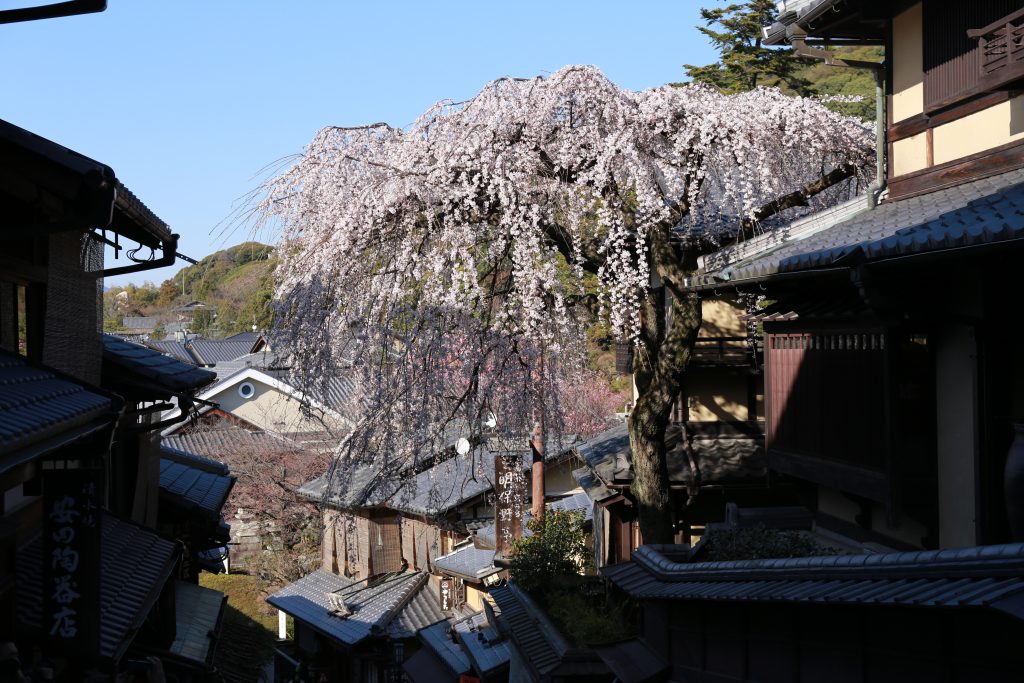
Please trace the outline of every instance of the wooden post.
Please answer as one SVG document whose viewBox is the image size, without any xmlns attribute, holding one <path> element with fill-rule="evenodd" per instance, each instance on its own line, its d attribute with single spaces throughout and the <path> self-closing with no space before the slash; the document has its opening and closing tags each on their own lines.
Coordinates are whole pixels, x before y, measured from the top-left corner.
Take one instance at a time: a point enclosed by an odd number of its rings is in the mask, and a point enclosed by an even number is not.
<svg viewBox="0 0 1024 683">
<path fill-rule="evenodd" d="M 538 521 L 543 521 L 545 507 L 545 483 L 544 460 L 545 448 L 543 424 L 543 417 L 534 426 L 531 440 L 532 460 L 532 518 Z"/>
</svg>

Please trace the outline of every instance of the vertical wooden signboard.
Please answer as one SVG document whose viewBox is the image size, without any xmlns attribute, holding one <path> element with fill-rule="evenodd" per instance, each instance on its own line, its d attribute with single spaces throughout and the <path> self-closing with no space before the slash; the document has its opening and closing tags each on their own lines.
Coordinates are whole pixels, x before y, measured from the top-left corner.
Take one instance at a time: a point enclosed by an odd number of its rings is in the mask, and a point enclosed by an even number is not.
<svg viewBox="0 0 1024 683">
<path fill-rule="evenodd" d="M 523 473 L 521 453 L 515 452 L 498 452 L 494 454 L 495 478 L 495 490 L 496 558 L 507 558 L 511 556 L 513 540 L 522 536 L 522 522 L 525 509 L 526 493 L 526 479 Z"/>
<path fill-rule="evenodd" d="M 98 653 L 99 638 L 100 518 L 100 471 L 92 460 L 45 461 L 43 468 L 43 561 L 42 565 L 44 617 L 43 626 L 55 649 L 66 656 L 91 657 Z"/>
</svg>

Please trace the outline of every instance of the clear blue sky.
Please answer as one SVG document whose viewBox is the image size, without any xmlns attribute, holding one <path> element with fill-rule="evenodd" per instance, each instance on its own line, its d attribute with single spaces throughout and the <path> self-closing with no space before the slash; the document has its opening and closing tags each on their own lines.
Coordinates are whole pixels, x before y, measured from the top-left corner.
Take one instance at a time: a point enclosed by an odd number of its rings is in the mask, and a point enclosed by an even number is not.
<svg viewBox="0 0 1024 683">
<path fill-rule="evenodd" d="M 612 2 L 601 0 L 422 2 L 210 0 L 110 0 L 106 13 L 0 26 L 0 117 L 112 166 L 118 177 L 181 237 L 180 252 L 198 258 L 247 238 L 244 227 L 226 236 L 216 227 L 231 214 L 238 199 L 258 185 L 261 168 L 300 149 L 325 125 L 354 125 L 379 121 L 405 126 L 432 103 L 442 98 L 465 99 L 495 77 L 544 75 L 570 63 L 595 64 L 622 87 L 638 90 L 684 79 L 682 64 L 711 62 L 715 56 L 695 28 L 699 6 L 716 4 L 714 0 Z M 184 263 L 171 268 L 108 280 L 107 285 L 167 279 Z"/>
</svg>

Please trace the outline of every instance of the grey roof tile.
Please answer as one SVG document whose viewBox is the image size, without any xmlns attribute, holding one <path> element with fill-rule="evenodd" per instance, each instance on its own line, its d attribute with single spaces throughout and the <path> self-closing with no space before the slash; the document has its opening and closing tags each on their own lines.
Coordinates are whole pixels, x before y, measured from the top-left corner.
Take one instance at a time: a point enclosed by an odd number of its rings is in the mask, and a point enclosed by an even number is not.
<svg viewBox="0 0 1024 683">
<path fill-rule="evenodd" d="M 99 657 L 116 660 L 129 645 L 159 596 L 178 561 L 179 547 L 176 543 L 140 526 L 103 512 L 100 519 L 100 628 Z M 41 628 L 43 603 L 42 538 L 38 536 L 19 550 L 17 557 L 17 613 L 20 623 L 31 628 Z"/>
<path fill-rule="evenodd" d="M 433 565 L 440 572 L 478 583 L 485 577 L 502 571 L 493 565 L 495 550 L 478 548 L 472 544 L 468 544 L 434 560 Z"/>
<path fill-rule="evenodd" d="M 453 627 L 458 636 L 460 642 L 468 653 L 474 669 L 482 677 L 486 677 L 493 672 L 509 664 L 511 654 L 508 643 L 500 633 L 488 623 L 485 612 L 480 612 L 453 623 Z"/>
<path fill-rule="evenodd" d="M 164 341 L 147 341 L 146 345 L 151 348 L 185 363 L 195 364 L 196 360 L 188 351 L 184 343 L 179 341 L 168 340 Z"/>
<path fill-rule="evenodd" d="M 114 419 L 113 412 L 118 403 L 115 398 L 42 366 L 29 364 L 24 357 L 0 350 L 0 456 L 30 447 L 72 429 L 84 426 L 104 418 Z"/>
<path fill-rule="evenodd" d="M 764 277 L 779 273 L 850 264 L 864 261 L 1008 241 L 1024 238 L 1024 168 L 962 184 L 923 195 L 886 203 L 809 237 L 787 243 L 768 253 L 702 276 L 701 283 L 733 282 Z"/>
<path fill-rule="evenodd" d="M 210 429 L 203 429 L 190 432 L 176 433 L 163 437 L 163 443 L 171 448 L 216 459 L 223 455 L 258 450 L 298 450 L 297 445 L 285 438 L 268 432 L 254 432 L 234 425 Z"/>
<path fill-rule="evenodd" d="M 500 611 L 498 618 L 503 628 L 513 641 L 520 654 L 537 675 L 542 675 L 554 669 L 561 662 L 561 656 L 539 623 L 536 617 L 521 600 L 517 590 L 510 586 L 491 589 L 490 595 Z"/>
<path fill-rule="evenodd" d="M 385 636 L 390 622 L 427 580 L 427 575 L 421 572 L 408 572 L 384 575 L 357 582 L 320 569 L 283 588 L 267 598 L 267 602 L 329 637 L 348 645 L 354 645 L 372 636 Z M 342 598 L 351 611 L 351 615 L 344 617 L 335 615 L 330 609 L 328 593 Z"/>
<path fill-rule="evenodd" d="M 123 340 L 115 336 L 103 334 L 103 343 L 104 379 L 110 378 L 114 381 L 128 381 L 140 387 L 152 386 L 160 392 L 193 392 L 213 382 L 216 378 L 215 374 L 197 367 L 193 364 L 180 361 L 144 346 Z"/>
<path fill-rule="evenodd" d="M 454 620 L 441 622 L 420 631 L 418 636 L 456 676 L 468 673 L 472 669 L 467 650 L 453 638 L 454 631 L 453 626 Z"/>
<path fill-rule="evenodd" d="M 208 472 L 168 458 L 160 458 L 160 489 L 180 505 L 199 510 L 215 520 L 220 517 L 221 511 L 235 482 L 235 478 Z"/>
<path fill-rule="evenodd" d="M 165 443 L 161 443 L 161 457 L 167 459 L 184 464 L 203 471 L 226 476 L 230 475 L 229 467 L 223 462 L 171 447 Z"/>
<path fill-rule="evenodd" d="M 122 327 L 129 329 L 135 329 L 152 330 L 156 328 L 159 322 L 158 318 L 152 317 L 124 316 L 122 320 Z"/>
<path fill-rule="evenodd" d="M 635 598 L 648 599 L 804 602 L 831 604 L 877 604 L 946 607 L 991 607 L 1024 617 L 1017 602 L 1024 593 L 1024 543 L 1006 545 L 924 551 L 769 560 L 687 563 L 670 560 L 655 547 L 643 546 L 633 553 L 633 561 L 602 568 L 603 575 Z"/>
<path fill-rule="evenodd" d="M 204 365 L 214 365 L 221 362 L 230 361 L 249 354 L 253 344 L 243 339 L 239 340 L 232 339 L 218 340 L 194 339 L 189 342 L 189 349 L 196 358 L 198 363 Z"/>
<path fill-rule="evenodd" d="M 429 582 L 425 582 L 397 612 L 388 625 L 388 634 L 393 638 L 403 639 L 416 637 L 420 631 L 447 619 L 447 615 L 442 611 L 438 598 L 433 591 Z"/>
<path fill-rule="evenodd" d="M 217 636 L 227 597 L 221 592 L 203 587 L 183 581 L 175 581 L 175 613 L 176 627 L 175 638 L 168 650 L 174 654 L 197 662 L 208 663 L 212 654 L 212 646 Z"/>
</svg>

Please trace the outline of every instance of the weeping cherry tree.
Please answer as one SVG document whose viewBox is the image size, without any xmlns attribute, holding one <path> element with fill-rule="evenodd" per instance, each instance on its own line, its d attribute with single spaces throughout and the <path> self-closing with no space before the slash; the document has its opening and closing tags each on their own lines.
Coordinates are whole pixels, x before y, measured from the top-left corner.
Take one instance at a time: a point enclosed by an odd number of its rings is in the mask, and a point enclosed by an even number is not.
<svg viewBox="0 0 1024 683">
<path fill-rule="evenodd" d="M 538 420 L 556 440 L 561 429 L 559 392 L 584 366 L 584 327 L 602 316 L 619 338 L 634 343 L 633 369 L 638 398 L 629 419 L 636 496 L 645 541 L 670 541 L 673 527 L 664 436 L 701 322 L 699 299 L 682 286 L 701 253 L 744 239 L 857 192 L 874 155 L 872 134 L 861 123 L 835 114 L 813 100 L 785 96 L 770 88 L 726 96 L 707 86 L 664 87 L 638 92 L 623 91 L 593 67 L 569 66 L 545 78 L 495 80 L 467 102 L 440 101 L 406 129 L 382 125 L 323 128 L 293 166 L 265 186 L 259 208 L 261 220 L 281 231 L 279 290 L 281 338 L 310 383 L 331 374 L 358 348 L 365 416 L 347 441 L 343 469 L 374 459 L 380 472 L 396 472 L 443 449 L 447 424 L 475 425 L 484 411 L 495 411 L 502 429 L 526 435 Z"/>
</svg>

